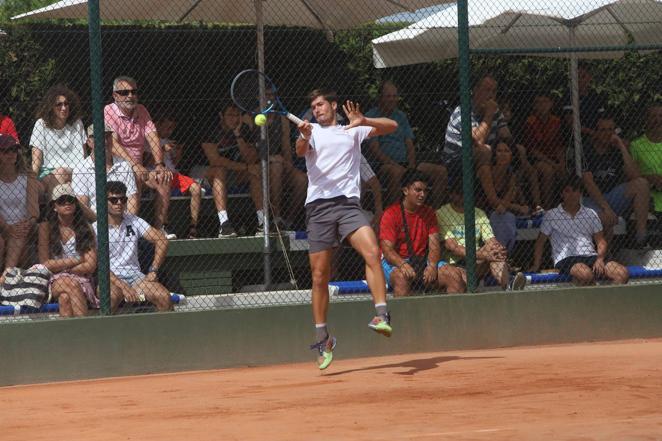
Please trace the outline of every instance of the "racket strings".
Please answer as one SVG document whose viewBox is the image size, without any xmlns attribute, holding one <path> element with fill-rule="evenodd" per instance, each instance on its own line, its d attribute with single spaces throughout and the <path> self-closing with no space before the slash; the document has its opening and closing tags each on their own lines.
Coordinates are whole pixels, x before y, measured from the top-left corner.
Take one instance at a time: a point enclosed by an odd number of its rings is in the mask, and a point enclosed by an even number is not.
<svg viewBox="0 0 662 441">
<path fill-rule="evenodd" d="M 259 72 L 253 70 L 245 71 L 235 78 L 231 91 L 232 97 L 236 104 L 244 111 L 253 113 L 270 108 L 274 104 L 272 99 L 274 87 L 270 80 Z M 260 81 L 264 83 L 266 103 L 263 107 L 260 105 Z"/>
</svg>

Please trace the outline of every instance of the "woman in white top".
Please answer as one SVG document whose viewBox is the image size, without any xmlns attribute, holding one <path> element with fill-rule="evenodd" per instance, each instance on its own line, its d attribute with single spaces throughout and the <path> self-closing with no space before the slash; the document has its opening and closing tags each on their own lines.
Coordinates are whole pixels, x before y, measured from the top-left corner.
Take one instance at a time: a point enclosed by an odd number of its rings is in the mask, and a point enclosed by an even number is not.
<svg viewBox="0 0 662 441">
<path fill-rule="evenodd" d="M 60 183 L 71 182 L 72 169 L 84 159 L 84 145 L 86 141 L 85 129 L 81 120 L 80 102 L 78 96 L 71 90 L 63 85 L 54 85 L 47 91 L 37 111 L 37 120 L 34 126 L 30 142 L 32 149 L 32 169 L 42 183 L 45 193 L 50 194 L 54 186 Z"/>
<path fill-rule="evenodd" d="M 53 274 L 49 283 L 49 291 L 52 298 L 58 301 L 60 315 L 66 317 L 87 315 L 88 307 L 99 308 L 99 302 L 92 283 L 92 275 L 96 269 L 97 259 L 95 235 L 90 225 L 85 219 L 82 210 L 70 184 L 59 184 L 53 190 L 52 196 L 47 208 L 46 221 L 39 225 L 38 255 L 40 263 L 44 264 Z"/>
<path fill-rule="evenodd" d="M 0 283 L 2 283 L 6 269 L 18 266 L 24 254 L 29 235 L 32 231 L 39 213 L 38 200 L 38 183 L 32 174 L 27 170 L 20 146 L 11 135 L 0 134 L 0 267 L 2 271 L 0 277 Z"/>
</svg>

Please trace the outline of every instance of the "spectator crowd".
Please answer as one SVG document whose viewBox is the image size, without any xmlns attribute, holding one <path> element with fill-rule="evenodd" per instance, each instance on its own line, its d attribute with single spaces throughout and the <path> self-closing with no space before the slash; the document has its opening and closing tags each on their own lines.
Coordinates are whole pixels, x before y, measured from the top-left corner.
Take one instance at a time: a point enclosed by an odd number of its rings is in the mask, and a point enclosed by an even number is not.
<svg viewBox="0 0 662 441">
<path fill-rule="evenodd" d="M 473 166 L 477 180 L 474 211 L 477 275 L 506 290 L 524 289 L 526 278 L 514 260 L 519 218 L 540 220 L 540 232 L 526 269 L 537 272 L 545 268 L 545 241 L 550 240 L 552 266 L 579 285 L 588 285 L 603 277 L 618 284 L 628 282 L 627 268 L 613 259 L 614 228 L 621 218 L 634 218 L 633 249 L 650 250 L 649 213 L 662 212 L 662 104 L 653 102 L 646 107 L 645 132 L 630 141 L 619 136 L 619 123 L 611 116 L 605 100 L 594 90 L 589 67 L 579 66 L 580 119 L 583 154 L 580 177 L 568 153 L 572 135 L 572 109 L 567 95 L 561 103 L 547 90 L 537 91 L 516 129 L 511 126 L 516 108 L 500 93 L 496 79 L 489 74 L 479 78 L 472 89 L 471 130 Z M 182 159 L 191 148 L 175 141 L 178 119 L 171 109 L 160 107 L 149 110 L 139 102 L 138 82 L 122 75 L 112 83 L 112 102 L 104 107 L 104 156 L 110 249 L 111 307 L 115 311 L 121 303 L 149 301 L 161 312 L 172 309 L 169 292 L 157 279 L 167 252 L 168 240 L 178 239 L 169 222 L 170 198 L 184 196 L 190 200 L 190 222 L 183 240 L 200 238 L 200 222 L 217 222 L 217 238 L 229 238 L 246 233 L 229 214 L 231 188 L 245 187 L 255 212 L 256 235 L 264 234 L 266 219 L 271 218 L 270 230 L 279 232 L 303 227 L 307 180 L 305 166 L 293 155 L 297 130 L 285 116 L 267 114 L 269 206 L 264 206 L 259 128 L 228 99 L 219 110 L 216 130 L 198 147 L 204 160 L 183 174 Z M 41 264 L 50 271 L 49 292 L 63 316 L 80 316 L 99 306 L 95 281 L 97 203 L 103 203 L 96 191 L 94 127 L 83 125 L 83 110 L 77 94 L 64 85 L 55 85 L 46 92 L 36 111 L 36 119 L 29 141 L 22 145 L 10 115 L 0 115 L 0 283 L 9 269 Z M 398 123 L 397 131 L 365 140 L 361 165 L 362 205 L 373 213 L 373 226 L 378 233 L 386 282 L 397 296 L 428 290 L 455 293 L 467 291 L 465 232 L 461 108 L 457 106 L 450 116 L 438 154 L 433 158 L 418 159 L 415 133 L 402 106 L 397 84 L 385 80 L 380 86 L 376 105 L 365 112 L 366 116 L 390 118 Z M 154 254 L 148 269 L 141 268 L 138 249 L 141 238 L 153 244 Z M 202 199 L 209 193 L 218 218 L 201 220 Z M 140 218 L 145 200 L 153 199 L 153 213 L 149 219 Z M 308 110 L 301 116 L 312 122 L 313 118 Z"/>
</svg>

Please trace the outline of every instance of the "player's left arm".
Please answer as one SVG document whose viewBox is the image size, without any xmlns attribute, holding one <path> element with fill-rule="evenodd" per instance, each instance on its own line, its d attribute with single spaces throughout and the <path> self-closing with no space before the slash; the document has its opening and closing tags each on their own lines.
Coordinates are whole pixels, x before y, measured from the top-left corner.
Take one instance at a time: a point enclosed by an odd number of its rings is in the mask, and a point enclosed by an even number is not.
<svg viewBox="0 0 662 441">
<path fill-rule="evenodd" d="M 369 133 L 368 137 L 380 136 L 392 133 L 398 128 L 398 123 L 391 119 L 383 117 L 373 118 L 366 117 L 360 110 L 360 105 L 349 100 L 343 105 L 343 109 L 348 118 L 349 123 L 345 128 L 345 130 L 360 126 L 368 126 L 373 128 Z"/>
</svg>

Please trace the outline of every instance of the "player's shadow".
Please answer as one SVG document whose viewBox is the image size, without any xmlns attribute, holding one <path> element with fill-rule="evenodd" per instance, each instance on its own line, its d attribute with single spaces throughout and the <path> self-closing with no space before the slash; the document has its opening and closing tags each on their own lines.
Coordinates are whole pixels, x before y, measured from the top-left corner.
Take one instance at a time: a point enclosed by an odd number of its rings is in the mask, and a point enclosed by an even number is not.
<svg viewBox="0 0 662 441">
<path fill-rule="evenodd" d="M 435 357 L 409 360 L 397 363 L 392 363 L 380 365 L 329 373 L 325 374 L 325 376 L 335 376 L 364 371 L 393 368 L 410 368 L 409 370 L 395 373 L 399 375 L 414 375 L 422 371 L 430 370 L 438 367 L 440 364 L 452 361 L 465 360 L 477 360 L 502 358 L 504 357 L 471 357 L 449 356 L 439 356 Z"/>
</svg>

